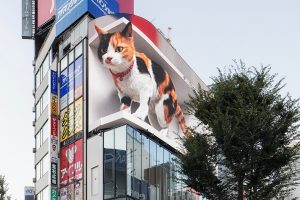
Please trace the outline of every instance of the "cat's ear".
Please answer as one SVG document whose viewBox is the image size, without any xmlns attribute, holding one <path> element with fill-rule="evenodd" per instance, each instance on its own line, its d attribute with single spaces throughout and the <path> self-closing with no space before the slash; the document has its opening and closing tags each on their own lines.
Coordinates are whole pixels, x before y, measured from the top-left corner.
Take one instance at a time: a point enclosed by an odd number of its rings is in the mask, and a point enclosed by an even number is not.
<svg viewBox="0 0 300 200">
<path fill-rule="evenodd" d="M 96 25 L 95 26 L 96 31 L 100 37 L 100 35 L 106 35 L 108 32 L 102 28 Z"/>
<path fill-rule="evenodd" d="M 127 37 L 132 37 L 132 24 L 130 21 L 126 26 L 121 33 L 122 36 Z"/>
</svg>

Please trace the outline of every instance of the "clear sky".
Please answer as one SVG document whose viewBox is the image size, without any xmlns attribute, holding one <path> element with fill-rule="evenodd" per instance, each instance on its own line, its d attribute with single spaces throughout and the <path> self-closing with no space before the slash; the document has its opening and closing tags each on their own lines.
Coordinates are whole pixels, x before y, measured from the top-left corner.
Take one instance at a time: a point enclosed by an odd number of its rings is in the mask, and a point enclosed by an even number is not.
<svg viewBox="0 0 300 200">
<path fill-rule="evenodd" d="M 278 73 L 279 78 L 285 77 L 286 86 L 283 93 L 289 92 L 295 99 L 300 97 L 299 82 L 300 66 L 300 0 L 263 0 L 242 1 L 236 0 L 219 1 L 189 0 L 182 1 L 166 0 L 136 0 L 135 5 L 136 14 L 149 20 L 158 28 L 167 34 L 168 27 L 173 28 L 170 34 L 173 45 L 207 85 L 211 83 L 210 77 L 217 74 L 217 68 L 233 64 L 232 59 L 242 59 L 249 66 L 271 65 L 273 73 Z M 23 200 L 24 185 L 33 185 L 32 180 L 34 176 L 34 155 L 32 151 L 34 142 L 32 122 L 34 118 L 32 111 L 34 100 L 32 95 L 33 83 L 33 69 L 32 65 L 33 55 L 33 41 L 21 39 L 21 1 L 7 1 L 1 0 L 3 6 L 0 13 L 1 28 L 0 33 L 0 53 L 1 57 L 0 78 L 0 89 L 1 93 L 0 104 L 0 174 L 5 174 L 13 198 Z"/>
</svg>

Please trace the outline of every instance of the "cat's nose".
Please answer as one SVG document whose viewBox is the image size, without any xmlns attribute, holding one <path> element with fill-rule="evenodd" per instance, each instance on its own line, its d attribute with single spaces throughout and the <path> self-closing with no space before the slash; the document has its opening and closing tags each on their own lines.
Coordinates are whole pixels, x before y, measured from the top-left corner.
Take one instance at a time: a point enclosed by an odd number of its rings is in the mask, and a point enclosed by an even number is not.
<svg viewBox="0 0 300 200">
<path fill-rule="evenodd" d="M 105 61 L 108 65 L 109 64 L 111 63 L 112 57 L 107 57 Z"/>
</svg>

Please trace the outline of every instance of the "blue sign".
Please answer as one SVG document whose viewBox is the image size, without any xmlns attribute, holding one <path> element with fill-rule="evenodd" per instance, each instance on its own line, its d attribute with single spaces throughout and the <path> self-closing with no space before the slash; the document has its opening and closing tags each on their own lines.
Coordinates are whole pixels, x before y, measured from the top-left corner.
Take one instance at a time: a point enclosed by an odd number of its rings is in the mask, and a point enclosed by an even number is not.
<svg viewBox="0 0 300 200">
<path fill-rule="evenodd" d="M 51 93 L 57 95 L 58 90 L 57 87 L 58 89 L 58 85 L 57 78 L 58 80 L 57 72 L 56 72 L 52 70 L 51 71 Z"/>
<path fill-rule="evenodd" d="M 68 99 L 67 100 L 68 96 L 67 95 L 69 91 L 69 81 L 68 72 L 68 68 L 65 69 L 65 70 L 61 72 L 60 77 L 60 103 L 61 109 L 62 109 L 67 106 L 68 102 L 67 103 Z"/>
<path fill-rule="evenodd" d="M 118 13 L 119 11 L 119 4 L 115 1 L 117 0 L 56 0 L 56 36 L 58 36 L 59 35 L 77 20 L 86 13 L 88 12 L 94 16 L 94 17 L 98 17 L 110 14 Z"/>
<path fill-rule="evenodd" d="M 117 0 L 89 0 L 88 3 L 89 12 L 96 18 L 99 17 L 106 15 L 114 14 L 119 12 L 119 4 L 115 1 Z"/>
</svg>

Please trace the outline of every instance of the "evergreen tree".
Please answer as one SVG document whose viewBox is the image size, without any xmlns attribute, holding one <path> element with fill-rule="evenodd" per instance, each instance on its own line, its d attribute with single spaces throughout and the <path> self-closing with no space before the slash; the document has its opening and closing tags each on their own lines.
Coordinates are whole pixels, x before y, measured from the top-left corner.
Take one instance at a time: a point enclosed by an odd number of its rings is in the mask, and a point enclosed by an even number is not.
<svg viewBox="0 0 300 200">
<path fill-rule="evenodd" d="M 0 176 L 0 200 L 10 200 L 11 198 L 12 197 L 7 194 L 8 190 L 8 184 L 6 183 L 5 176 L 1 175 Z"/>
<path fill-rule="evenodd" d="M 295 167 L 299 152 L 299 132 L 297 132 L 300 117 L 298 99 L 294 100 L 290 95 L 283 96 L 279 93 L 283 87 L 283 79 L 276 81 L 276 75 L 270 75 L 270 67 L 262 67 L 258 69 L 254 67 L 246 68 L 243 62 L 237 63 L 228 70 L 219 71 L 218 76 L 212 78 L 213 82 L 208 92 L 198 88 L 187 103 L 188 113 L 200 120 L 199 126 L 191 128 L 194 136 L 184 139 L 185 154 L 180 156 L 182 171 L 187 177 L 185 181 L 187 185 L 194 188 L 209 199 L 236 199 L 241 200 L 245 198 L 250 200 L 273 199 L 281 199 L 289 195 L 292 186 L 297 183 L 297 168 Z"/>
</svg>

